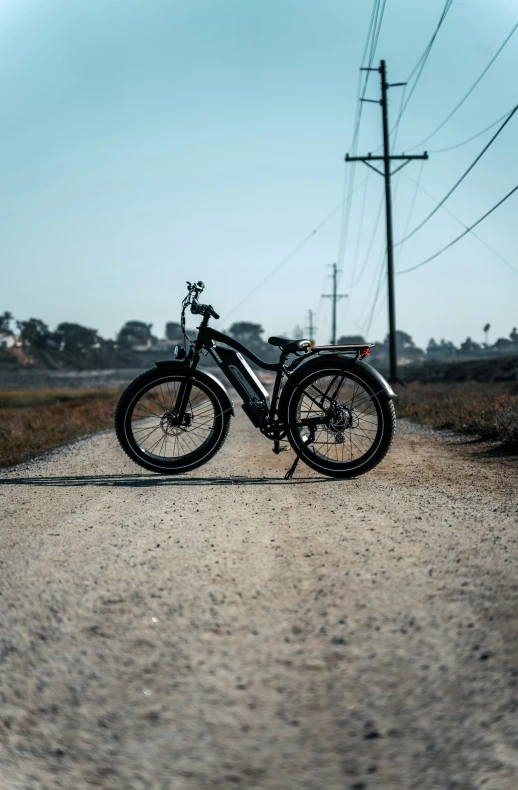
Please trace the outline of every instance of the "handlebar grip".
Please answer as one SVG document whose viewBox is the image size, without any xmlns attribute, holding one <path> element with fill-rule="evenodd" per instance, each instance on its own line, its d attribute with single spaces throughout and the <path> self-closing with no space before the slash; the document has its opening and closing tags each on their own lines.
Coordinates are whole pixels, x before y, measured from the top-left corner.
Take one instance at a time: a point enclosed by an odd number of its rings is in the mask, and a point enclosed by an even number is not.
<svg viewBox="0 0 518 790">
<path fill-rule="evenodd" d="M 207 313 L 211 316 L 217 320 L 220 317 L 212 307 L 211 305 L 207 305 L 192 303 L 191 306 L 191 313 L 194 314 L 204 315 Z"/>
</svg>

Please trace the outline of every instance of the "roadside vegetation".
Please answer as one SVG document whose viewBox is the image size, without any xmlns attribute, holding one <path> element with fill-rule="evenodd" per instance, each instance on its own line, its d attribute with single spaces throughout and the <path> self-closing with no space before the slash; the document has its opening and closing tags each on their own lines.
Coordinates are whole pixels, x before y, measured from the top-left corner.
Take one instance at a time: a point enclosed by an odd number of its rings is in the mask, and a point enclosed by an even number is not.
<svg viewBox="0 0 518 790">
<path fill-rule="evenodd" d="M 518 384 L 509 385 L 494 383 L 466 382 L 450 384 L 444 383 L 435 383 L 423 384 L 414 382 L 405 387 L 397 387 L 398 397 L 396 405 L 397 416 L 442 429 L 450 429 L 476 435 L 483 439 L 496 440 L 507 448 L 518 450 Z"/>
<path fill-rule="evenodd" d="M 21 463 L 39 454 L 91 433 L 112 427 L 114 413 L 119 393 L 108 390 L 44 390 L 0 391 L 0 468 Z"/>
</svg>

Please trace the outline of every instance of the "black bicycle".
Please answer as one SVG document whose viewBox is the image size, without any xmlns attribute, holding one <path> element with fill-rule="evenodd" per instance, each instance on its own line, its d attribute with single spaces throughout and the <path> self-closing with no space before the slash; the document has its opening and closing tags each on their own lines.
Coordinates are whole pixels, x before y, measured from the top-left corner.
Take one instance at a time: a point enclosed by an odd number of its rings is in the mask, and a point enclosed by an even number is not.
<svg viewBox="0 0 518 790">
<path fill-rule="evenodd" d="M 120 444 L 130 458 L 148 470 L 167 475 L 187 472 L 209 461 L 222 446 L 228 433 L 234 408 L 229 394 L 217 377 L 199 367 L 201 356 L 210 355 L 242 399 L 242 408 L 255 427 L 274 444 L 274 453 L 284 449 L 280 444 L 286 437 L 297 456 L 285 478 L 291 479 L 300 458 L 308 465 L 324 475 L 346 479 L 366 472 L 379 463 L 389 450 L 395 430 L 394 392 L 382 376 L 363 360 L 373 344 L 316 346 L 309 339 L 293 340 L 271 336 L 267 342 L 280 349 L 279 361 L 272 364 L 262 360 L 236 340 L 208 326 L 209 318 L 220 318 L 212 306 L 198 303 L 204 283 L 188 284 L 188 293 L 182 303 L 181 326 L 185 345 L 175 347 L 174 359 L 157 362 L 155 367 L 135 379 L 122 394 L 116 410 L 115 427 Z M 276 374 L 271 397 L 243 357 Z M 185 331 L 185 313 L 188 306 L 193 314 L 203 316 L 196 339 L 192 342 Z"/>
</svg>

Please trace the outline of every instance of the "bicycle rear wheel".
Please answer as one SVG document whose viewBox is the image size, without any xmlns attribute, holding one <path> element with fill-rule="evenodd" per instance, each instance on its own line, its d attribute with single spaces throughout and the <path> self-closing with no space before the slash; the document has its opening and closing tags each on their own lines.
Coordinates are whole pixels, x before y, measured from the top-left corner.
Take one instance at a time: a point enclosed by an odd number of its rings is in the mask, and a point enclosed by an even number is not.
<svg viewBox="0 0 518 790">
<path fill-rule="evenodd" d="M 384 458 L 391 445 L 395 430 L 396 419 L 393 403 L 380 388 L 378 381 L 363 371 L 355 371 L 338 360 L 330 362 L 310 371 L 294 385 L 287 398 L 287 408 L 288 438 L 293 448 L 307 465 L 325 475 L 342 478 L 354 477 L 370 470 Z M 313 430 L 303 422 L 315 418 L 323 419 Z"/>
</svg>

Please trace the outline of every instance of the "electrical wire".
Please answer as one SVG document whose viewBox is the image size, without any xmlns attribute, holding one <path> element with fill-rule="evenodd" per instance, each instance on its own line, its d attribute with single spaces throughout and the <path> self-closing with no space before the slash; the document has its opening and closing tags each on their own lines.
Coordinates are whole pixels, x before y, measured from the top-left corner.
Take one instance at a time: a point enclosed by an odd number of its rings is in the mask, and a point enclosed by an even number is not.
<svg viewBox="0 0 518 790">
<path fill-rule="evenodd" d="M 483 134 L 488 131 L 505 118 L 512 110 L 512 108 L 488 126 L 483 129 L 476 134 L 463 141 L 453 145 L 443 148 L 439 149 L 435 149 L 429 150 L 429 153 L 441 153 L 450 151 L 469 143 Z"/>
<path fill-rule="evenodd" d="M 425 160 L 421 160 L 421 165 L 417 181 L 411 180 L 415 182 L 415 187 L 412 200 L 405 227 L 404 235 L 406 236 L 408 232 L 409 227 L 416 201 L 418 189 L 421 181 L 424 168 Z M 401 244 L 399 247 L 397 260 L 395 264 L 395 269 L 397 269 L 404 248 L 404 244 Z"/>
<path fill-rule="evenodd" d="M 354 279 L 359 252 L 360 245 L 362 236 L 364 219 L 366 202 L 368 182 L 370 177 L 370 171 L 369 171 L 366 178 L 365 183 L 362 200 L 361 207 L 360 220 L 358 224 L 358 228 L 356 248 L 354 257 L 353 268 L 351 276 L 351 281 Z"/>
<path fill-rule="evenodd" d="M 395 243 L 394 246 L 398 246 L 411 237 L 424 226 L 451 195 L 469 173 L 475 166 L 489 148 L 499 135 L 518 109 L 518 105 L 516 105 L 496 132 L 480 153 L 464 173 L 458 180 L 445 196 L 437 205 L 427 217 L 402 239 Z"/>
<path fill-rule="evenodd" d="M 363 88 L 361 88 L 362 78 L 362 72 L 360 68 L 358 84 L 356 116 L 352 142 L 350 147 L 353 157 L 357 152 L 360 125 L 363 108 L 363 101 L 366 92 L 371 69 L 379 37 L 387 0 L 374 0 L 372 13 L 361 62 L 361 68 L 365 68 L 365 59 L 369 48 L 368 61 Z M 350 168 L 345 170 L 344 181 L 344 196 L 346 191 L 347 183 L 349 187 L 340 232 L 337 259 L 340 270 L 343 271 L 343 266 L 349 234 L 352 200 L 356 168 L 356 163 L 352 162 Z M 349 181 L 346 179 L 349 172 Z M 341 278 L 340 274 L 339 283 Z"/>
<path fill-rule="evenodd" d="M 518 27 L 518 23 L 516 23 L 511 31 L 499 48 L 493 57 L 473 84 L 460 101 L 449 114 L 428 136 L 412 147 L 406 150 L 410 152 L 420 147 L 429 140 L 449 121 L 471 94 L 480 82 L 502 51 Z"/>
<path fill-rule="evenodd" d="M 392 142 L 392 148 L 396 146 L 397 137 L 402 116 L 415 89 L 439 31 L 454 0 L 446 0 L 443 10 L 433 34 L 425 49 L 408 77 L 407 82 L 411 80 L 415 73 L 418 72 L 417 77 L 413 85 L 407 99 L 406 97 L 407 85 L 404 86 L 401 96 L 399 111 L 394 125 L 390 133 L 393 137 Z M 356 269 L 356 264 L 359 246 L 357 243 L 356 253 L 351 280 L 350 289 L 354 288 L 360 281 L 364 273 L 372 249 L 380 219 L 383 202 L 383 194 L 382 196 L 373 231 L 367 252 L 359 275 L 355 282 L 353 282 Z M 397 197 L 397 190 L 399 186 L 399 177 L 393 197 L 394 204 Z M 371 50 L 373 59 L 375 47 Z M 379 35 L 379 27 L 376 42 Z M 365 88 L 367 84 L 367 79 L 365 82 Z M 363 222 L 363 211 L 362 213 L 362 224 Z M 363 97 L 366 94 L 364 89 Z M 366 72 L 368 77 L 370 72 Z M 352 154 L 355 155 L 356 151 Z"/>
<path fill-rule="evenodd" d="M 350 290 L 358 285 L 364 273 L 371 254 L 373 245 L 375 240 L 378 227 L 384 202 L 384 191 L 382 191 L 373 230 L 370 241 L 359 275 L 355 282 L 350 284 Z"/>
<path fill-rule="evenodd" d="M 341 263 L 345 251 L 346 237 L 348 237 L 348 232 L 350 217 L 352 194 L 352 190 L 354 186 L 355 167 L 353 162 L 353 167 L 349 169 L 345 168 L 343 192 L 345 205 L 341 224 L 337 260 Z M 365 83 L 362 90 L 362 81 L 363 75 L 360 67 L 358 79 L 355 120 L 352 141 L 350 147 L 356 153 L 362 112 L 363 110 L 363 104 L 362 100 L 365 94 L 370 73 L 368 70 L 365 76 Z M 367 53 L 370 44 L 372 49 L 372 42 L 379 12 L 380 0 L 374 0 L 371 16 L 361 60 L 361 67 L 363 67 L 366 61 Z M 370 59 L 374 55 L 369 55 Z"/>
<path fill-rule="evenodd" d="M 384 266 L 383 266 L 385 254 L 385 250 L 383 250 L 382 255 L 380 259 L 379 274 L 377 286 L 369 317 L 365 325 L 364 335 L 368 335 L 372 324 L 373 320 L 374 313 L 379 296 L 382 288 L 383 280 Z"/>
<path fill-rule="evenodd" d="M 408 77 L 406 82 L 409 82 L 417 71 L 416 78 L 408 93 L 408 95 L 397 118 L 393 130 L 400 121 L 408 105 L 416 88 L 439 31 L 454 0 L 446 0 L 444 7 L 434 32 L 430 40 L 414 68 Z"/>
<path fill-rule="evenodd" d="M 510 269 L 518 275 L 518 269 L 514 267 L 511 263 L 473 230 L 470 230 L 471 235 L 490 251 Z M 416 185 L 416 189 L 418 189 L 434 202 L 438 202 L 437 198 L 429 192 L 409 174 L 405 172 L 404 175 Z M 443 210 L 465 229 L 469 228 L 458 216 L 445 206 L 442 206 Z M 399 264 L 400 255 L 397 260 Z M 401 245 L 400 252 L 403 248 Z"/>
<path fill-rule="evenodd" d="M 396 273 L 399 275 L 405 274 L 415 270 L 423 266 L 440 255 L 456 243 L 491 214 L 518 190 L 518 184 L 510 192 L 474 223 L 470 226 L 466 228 L 464 232 L 454 239 L 444 247 L 420 263 Z"/>
<path fill-rule="evenodd" d="M 225 321 L 236 311 L 279 270 L 283 266 L 296 255 L 296 254 L 304 245 L 310 241 L 313 237 L 344 205 L 344 200 L 342 200 L 297 246 L 274 267 L 243 299 L 230 311 L 221 319 Z M 355 192 L 362 187 L 364 183 L 365 178 L 356 186 Z"/>
</svg>

